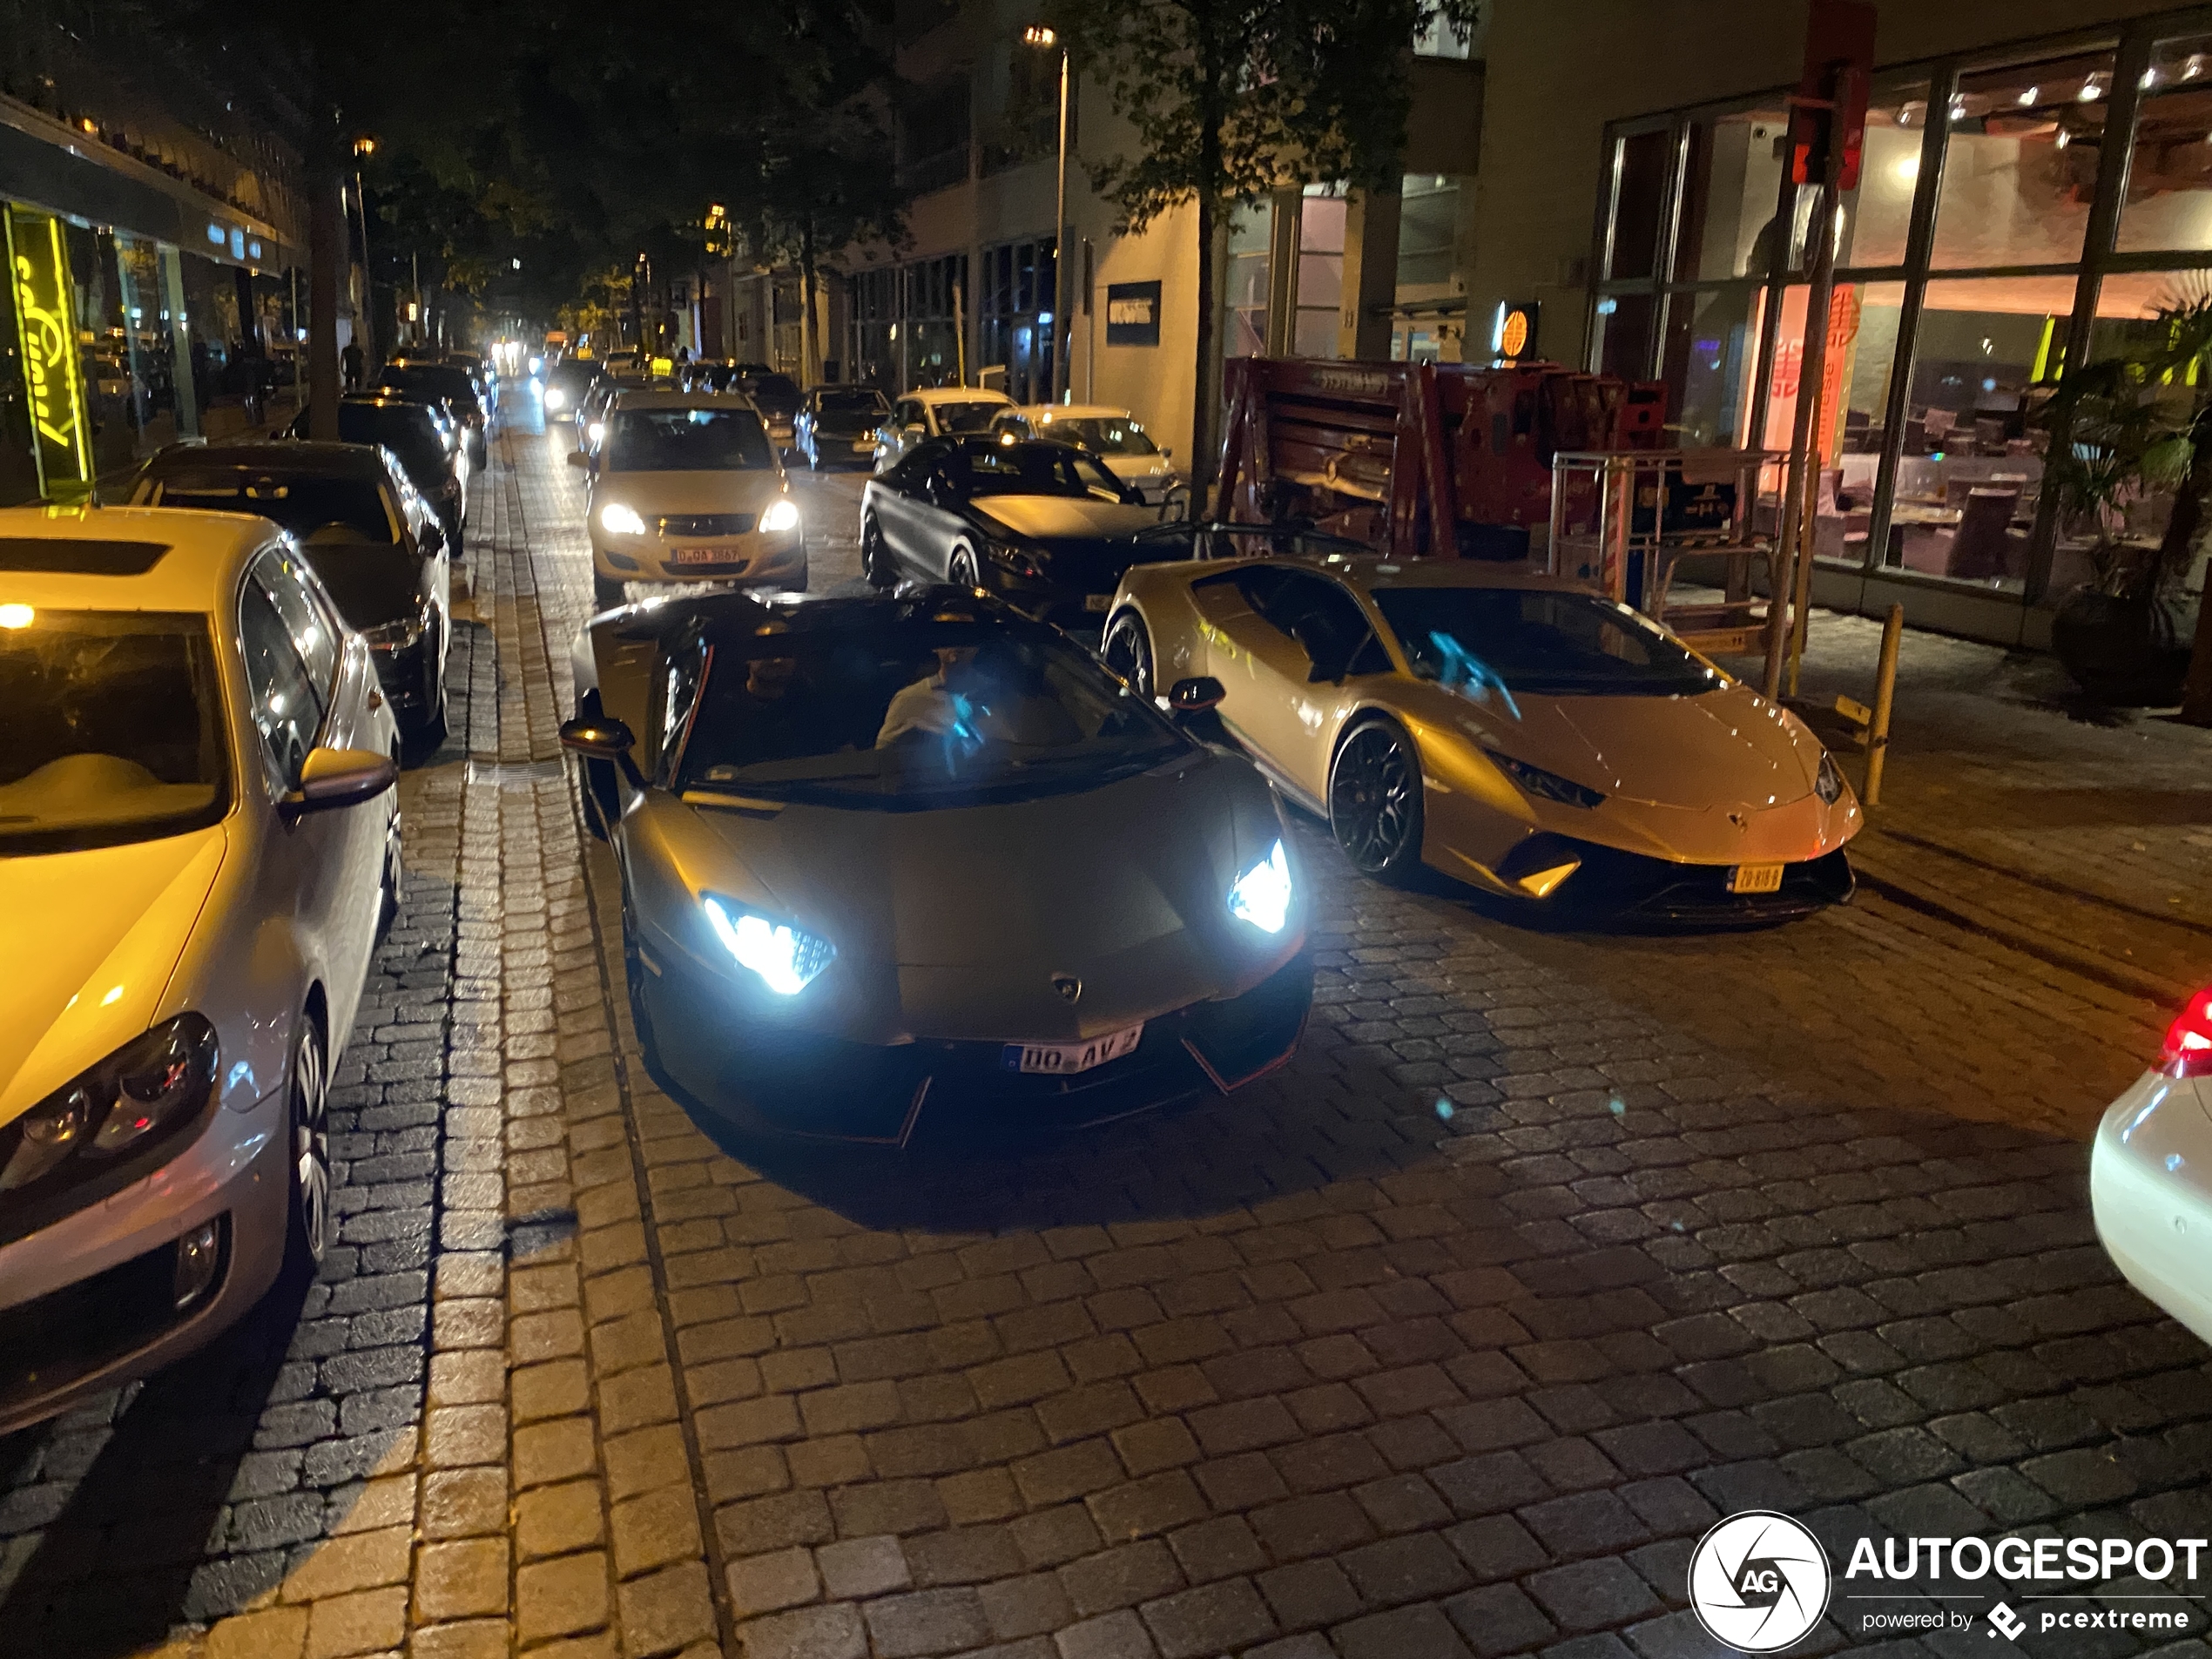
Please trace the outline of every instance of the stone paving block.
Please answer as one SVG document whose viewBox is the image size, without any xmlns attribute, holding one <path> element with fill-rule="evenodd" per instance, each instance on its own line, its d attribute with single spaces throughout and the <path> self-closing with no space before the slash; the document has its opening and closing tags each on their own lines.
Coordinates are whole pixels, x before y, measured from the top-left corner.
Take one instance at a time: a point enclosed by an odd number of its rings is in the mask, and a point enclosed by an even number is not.
<svg viewBox="0 0 2212 1659">
<path fill-rule="evenodd" d="M 1450 1619 L 1433 1605 L 1422 1605 L 1368 1616 L 1339 1627 L 1330 1633 L 1341 1659 L 1466 1659 L 1467 1649 Z"/>
<path fill-rule="evenodd" d="M 846 1602 L 745 1621 L 738 1630 L 748 1659 L 867 1659 L 869 1650 L 868 1634 L 859 1608 Z"/>
<path fill-rule="evenodd" d="M 524 1563 L 516 1571 L 515 1627 L 517 1638 L 524 1643 L 595 1629 L 606 1623 L 610 1608 L 605 1554 L 597 1551 Z"/>
<path fill-rule="evenodd" d="M 700 1561 L 687 1561 L 622 1582 L 617 1590 L 619 1623 L 626 1653 L 644 1656 L 673 1652 L 715 1637 L 717 1623 L 705 1564 Z"/>
</svg>

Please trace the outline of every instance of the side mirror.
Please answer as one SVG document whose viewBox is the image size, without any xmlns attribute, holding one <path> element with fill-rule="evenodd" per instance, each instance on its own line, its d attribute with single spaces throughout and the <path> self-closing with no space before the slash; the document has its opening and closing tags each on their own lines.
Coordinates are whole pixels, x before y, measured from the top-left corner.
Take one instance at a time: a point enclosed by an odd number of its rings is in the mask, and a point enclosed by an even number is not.
<svg viewBox="0 0 2212 1659">
<path fill-rule="evenodd" d="M 379 797 L 397 782 L 398 768 L 389 756 L 367 751 L 322 747 L 310 752 L 302 766 L 299 786 L 281 799 L 279 810 L 288 818 L 348 806 Z"/>
<path fill-rule="evenodd" d="M 563 747 L 593 759 L 616 761 L 627 754 L 634 744 L 634 736 L 624 723 L 608 716 L 570 719 L 561 725 L 558 735 Z"/>
<path fill-rule="evenodd" d="M 427 523 L 417 538 L 417 550 L 420 556 L 433 557 L 444 550 L 447 543 L 442 528 L 435 523 Z"/>
<path fill-rule="evenodd" d="M 1197 715 L 1215 710 L 1225 698 L 1225 687 L 1218 678 L 1209 675 L 1177 680 L 1169 690 L 1167 699 L 1170 712 L 1177 716 Z"/>
<path fill-rule="evenodd" d="M 570 451 L 567 459 L 568 464 L 574 467 L 589 470 L 593 467 L 592 458 L 582 449 Z"/>
</svg>

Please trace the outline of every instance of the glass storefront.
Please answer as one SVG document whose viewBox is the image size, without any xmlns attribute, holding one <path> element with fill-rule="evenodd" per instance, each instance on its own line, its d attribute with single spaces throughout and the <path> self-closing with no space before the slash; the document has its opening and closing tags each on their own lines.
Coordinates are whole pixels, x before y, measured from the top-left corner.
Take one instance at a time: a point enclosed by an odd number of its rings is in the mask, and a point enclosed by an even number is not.
<svg viewBox="0 0 2212 1659">
<path fill-rule="evenodd" d="M 2212 10 L 2152 17 L 2116 30 L 1878 71 L 1872 84 L 1861 174 L 1833 224 L 1838 270 L 1831 312 L 1815 523 L 1817 556 L 1828 567 L 2020 597 L 2062 597 L 2087 576 L 2086 546 L 2099 527 L 2065 523 L 2041 502 L 2046 435 L 2034 415 L 2070 365 L 2108 354 L 2147 327 L 2158 306 L 2204 293 L 2212 257 Z M 1667 385 L 1671 432 L 1680 445 L 1790 448 L 1808 326 L 1805 275 L 1817 192 L 1783 184 L 1786 107 L 1773 93 L 1617 125 L 1612 130 L 1587 361 L 1592 368 Z M 2130 509 L 2128 535 L 2155 536 L 2168 509 L 2155 496 Z"/>
<path fill-rule="evenodd" d="M 977 298 L 981 365 L 1004 368 L 1002 388 L 1019 403 L 1045 402 L 1051 399 L 1053 349 L 1056 324 L 1054 310 L 1056 277 L 1054 243 L 1049 238 L 1005 244 L 985 249 L 981 255 L 982 279 Z"/>
</svg>

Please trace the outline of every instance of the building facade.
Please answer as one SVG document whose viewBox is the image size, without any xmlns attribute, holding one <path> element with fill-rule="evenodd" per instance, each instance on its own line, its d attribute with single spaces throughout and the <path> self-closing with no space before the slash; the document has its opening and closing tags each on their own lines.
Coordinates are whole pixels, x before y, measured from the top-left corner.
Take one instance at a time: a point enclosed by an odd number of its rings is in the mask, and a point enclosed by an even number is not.
<svg viewBox="0 0 2212 1659">
<path fill-rule="evenodd" d="M 2046 436 L 2034 420 L 2039 403 L 2064 373 L 2138 338 L 2161 302 L 2204 293 L 2212 261 L 2212 10 L 2100 0 L 2014 0 L 2004 6 L 1934 7 L 1882 0 L 1861 179 L 1839 213 L 1816 500 L 1816 601 L 1876 614 L 1901 601 L 1912 622 L 2006 644 L 2047 644 L 2053 604 L 2086 580 L 2094 527 L 2066 523 L 2041 491 Z M 1476 315 L 1536 304 L 1542 355 L 1666 385 L 1678 443 L 1787 450 L 1800 392 L 1814 192 L 1783 185 L 1784 95 L 1797 78 L 1807 8 L 1765 0 L 1596 0 L 1574 8 L 1499 0 L 1491 30 L 1480 203 L 1487 233 L 1475 253 L 1469 300 Z M 2132 508 L 2122 535 L 2155 538 L 2169 504 L 2154 495 Z"/>
<path fill-rule="evenodd" d="M 1089 191 L 1086 164 L 1113 155 L 1132 138 L 1098 90 L 1078 80 L 1070 89 L 1065 270 L 1060 257 L 1057 213 L 1060 53 L 1024 40 L 1035 10 L 1006 0 L 900 0 L 896 22 L 899 73 L 913 89 L 898 124 L 900 175 L 915 192 L 907 247 L 850 250 L 840 293 L 825 300 L 824 334 L 852 377 L 871 380 L 887 392 L 960 382 L 998 387 L 1020 401 L 1049 401 L 1055 351 L 1065 352 L 1066 392 L 1076 401 L 1130 408 L 1161 444 L 1186 454 L 1192 426 L 1197 310 L 1196 212 L 1177 209 L 1133 236 L 1116 234 L 1113 208 Z M 1216 336 L 1224 353 L 1459 359 L 1465 345 L 1466 275 L 1472 257 L 1474 170 L 1483 93 L 1480 34 L 1464 43 L 1439 30 L 1415 44 L 1413 106 L 1401 192 L 1366 196 L 1325 183 L 1285 188 L 1223 226 L 1217 253 Z"/>
<path fill-rule="evenodd" d="M 158 101 L 94 60 L 52 24 L 15 30 L 0 48 L 0 239 L 4 239 L 5 280 L 0 280 L 0 504 L 86 499 L 101 481 L 118 481 L 162 443 L 242 427 L 248 386 L 266 384 L 274 362 L 293 357 L 299 317 L 293 272 L 304 290 L 304 206 L 291 159 L 220 109 L 195 110 L 188 84 L 167 84 Z"/>
</svg>

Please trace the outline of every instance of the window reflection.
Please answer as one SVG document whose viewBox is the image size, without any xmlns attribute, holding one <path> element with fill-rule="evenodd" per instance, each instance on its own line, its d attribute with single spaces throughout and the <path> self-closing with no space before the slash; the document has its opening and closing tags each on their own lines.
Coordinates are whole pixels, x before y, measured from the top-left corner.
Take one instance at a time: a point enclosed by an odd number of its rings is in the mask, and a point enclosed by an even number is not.
<svg viewBox="0 0 2212 1659">
<path fill-rule="evenodd" d="M 1950 131 L 1936 219 L 1933 266 L 1955 268 L 2076 262 L 2081 256 L 2114 73 L 2114 53 L 2107 50 L 1962 77 L 1948 112 Z"/>
<path fill-rule="evenodd" d="M 2212 249 L 2212 37 L 2202 35 L 2156 43 L 2139 93 L 2141 104 L 2117 239 L 2120 252 Z"/>
</svg>

